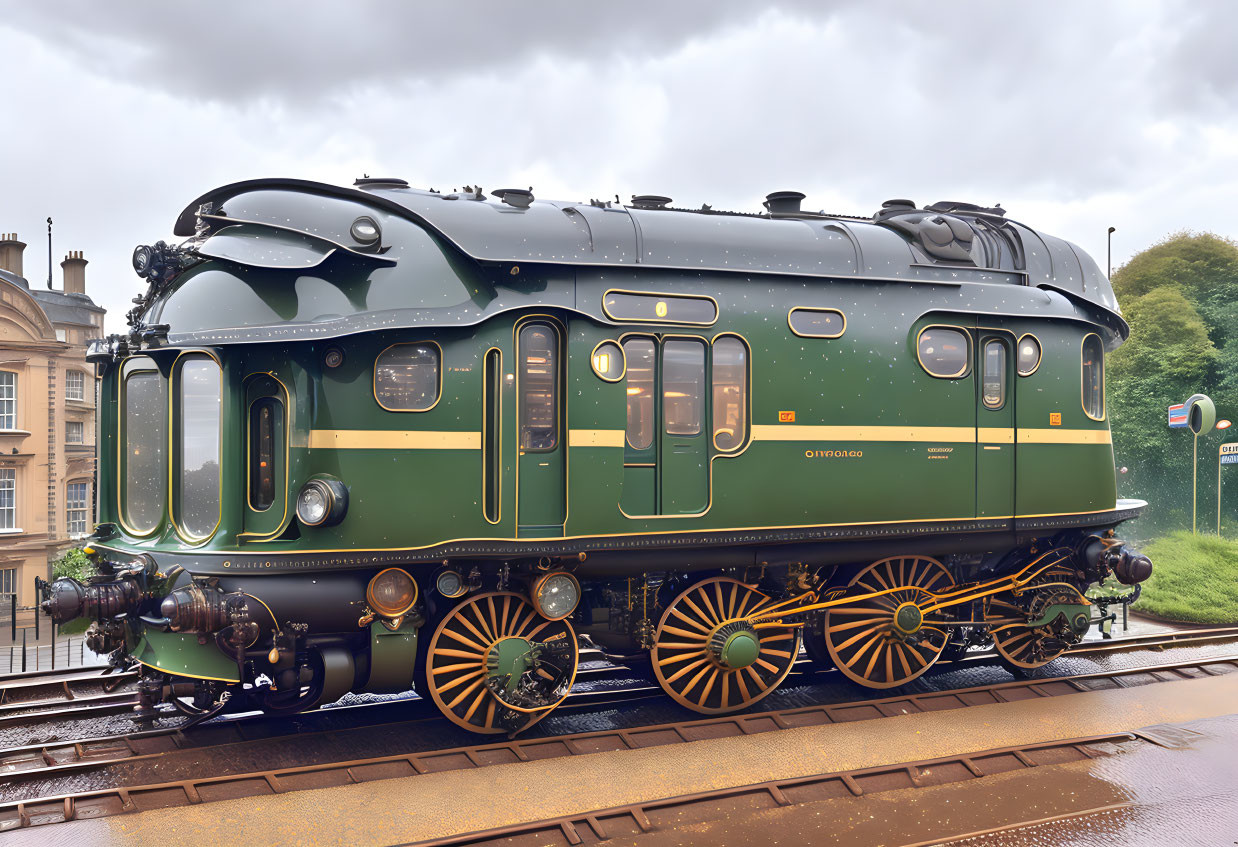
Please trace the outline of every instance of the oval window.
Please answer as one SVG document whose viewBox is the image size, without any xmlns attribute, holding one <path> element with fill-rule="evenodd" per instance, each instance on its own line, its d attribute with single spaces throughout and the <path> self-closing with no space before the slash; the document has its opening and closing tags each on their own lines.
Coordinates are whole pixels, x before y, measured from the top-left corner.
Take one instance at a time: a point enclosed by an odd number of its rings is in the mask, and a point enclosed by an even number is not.
<svg viewBox="0 0 1238 847">
<path fill-rule="evenodd" d="M 793 332 L 797 335 L 805 337 L 822 338 L 836 338 L 841 336 L 845 330 L 846 323 L 843 313 L 837 310 L 829 309 L 815 309 L 798 307 L 791 310 L 788 317 L 789 324 Z"/>
<path fill-rule="evenodd" d="M 1104 394 L 1103 348 L 1099 337 L 1093 334 L 1085 337 L 1082 346 L 1082 404 L 1085 415 L 1094 420 L 1103 420 L 1105 415 Z"/>
<path fill-rule="evenodd" d="M 711 298 L 677 295 L 631 293 L 615 291 L 608 291 L 603 298 L 603 311 L 611 320 L 663 323 L 710 325 L 716 321 L 718 314 L 717 304 Z"/>
<path fill-rule="evenodd" d="M 438 345 L 428 342 L 410 344 L 399 344 L 388 348 L 380 354 L 375 365 L 374 390 L 375 397 L 380 406 L 390 411 L 427 411 L 438 402 L 440 391 L 440 355 Z"/>
<path fill-rule="evenodd" d="M 941 327 L 932 327 L 921 331 L 917 344 L 917 352 L 921 365 L 932 376 L 942 378 L 958 378 L 967 374 L 970 357 L 970 345 L 969 336 L 960 330 Z"/>
<path fill-rule="evenodd" d="M 594 371 L 600 379 L 610 382 L 616 382 L 623 378 L 626 369 L 623 350 L 614 341 L 604 341 L 595 348 L 591 357 L 591 363 Z"/>
<path fill-rule="evenodd" d="M 1042 353 L 1040 343 L 1032 335 L 1025 335 L 1018 341 L 1017 364 L 1017 371 L 1020 376 L 1029 376 L 1036 371 L 1040 363 Z"/>
</svg>

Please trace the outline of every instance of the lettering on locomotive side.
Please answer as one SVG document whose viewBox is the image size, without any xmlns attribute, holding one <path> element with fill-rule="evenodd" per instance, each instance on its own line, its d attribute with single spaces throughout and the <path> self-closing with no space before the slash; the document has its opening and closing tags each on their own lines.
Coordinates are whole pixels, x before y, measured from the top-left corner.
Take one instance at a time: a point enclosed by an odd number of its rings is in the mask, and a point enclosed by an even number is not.
<svg viewBox="0 0 1238 847">
<path fill-rule="evenodd" d="M 795 411 L 779 411 L 778 416 L 778 421 L 781 423 L 793 423 L 796 419 L 796 415 Z"/>
<path fill-rule="evenodd" d="M 927 450 L 927 459 L 949 459 L 950 455 L 953 451 L 954 447 L 928 447 Z"/>
<path fill-rule="evenodd" d="M 860 458 L 864 455 L 862 450 L 805 450 L 805 457 L 810 459 L 817 458 Z"/>
</svg>

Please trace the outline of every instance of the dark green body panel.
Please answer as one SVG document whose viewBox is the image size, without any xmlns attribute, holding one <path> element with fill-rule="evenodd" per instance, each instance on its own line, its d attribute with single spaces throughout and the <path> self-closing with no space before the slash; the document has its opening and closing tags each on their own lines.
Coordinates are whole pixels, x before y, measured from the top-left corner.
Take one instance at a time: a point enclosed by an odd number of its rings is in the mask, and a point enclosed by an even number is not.
<svg viewBox="0 0 1238 847">
<path fill-rule="evenodd" d="M 225 368 L 223 511 L 219 532 L 201 546 L 184 543 L 167 525 L 137 546 L 201 552 L 243 550 L 270 557 L 282 552 L 423 549 L 458 539 L 519 539 L 516 508 L 558 515 L 557 497 L 565 498 L 564 528 L 529 535 L 635 537 L 687 531 L 956 520 L 1101 512 L 1115 508 L 1115 488 L 1107 422 L 1087 419 L 1080 402 L 1080 344 L 1092 327 L 1081 318 L 976 319 L 994 303 L 1043 296 L 1031 289 L 1008 285 L 844 281 L 798 282 L 717 275 L 651 273 L 648 280 L 622 278 L 625 287 L 713 296 L 721 315 L 712 327 L 623 324 L 599 321 L 601 294 L 617 283 L 607 273 L 580 272 L 574 310 L 513 310 L 471 327 L 431 326 L 361 334 L 347 338 L 345 363 L 331 370 L 320 365 L 324 343 L 248 344 L 213 348 Z M 625 492 L 625 383 L 601 381 L 592 371 L 588 354 L 599 342 L 633 333 L 699 339 L 706 344 L 723 332 L 738 335 L 750 345 L 750 439 L 737 454 L 720 454 L 703 441 L 677 454 L 678 445 L 692 442 L 660 434 L 659 468 L 627 468 L 633 492 Z M 565 468 L 539 478 L 516 452 L 516 388 L 505 378 L 502 390 L 501 510 L 497 524 L 483 515 L 483 358 L 489 348 L 501 351 L 504 375 L 514 373 L 516 323 L 528 314 L 551 315 L 567 329 L 562 445 Z M 245 519 L 244 379 L 263 372 L 275 375 L 289 392 L 290 460 L 284 495 L 291 503 L 300 484 L 312 474 L 331 474 L 346 482 L 350 498 L 348 517 L 336 527 L 300 527 L 299 538 L 238 540 L 238 532 L 271 532 L 269 517 Z M 1044 346 L 1043 362 L 1031 377 L 1010 378 L 1008 402 L 998 413 L 980 407 L 976 371 L 960 379 L 935 379 L 918 364 L 914 342 L 920 328 L 943 323 L 1012 339 L 1033 331 Z M 391 412 L 378 406 L 373 387 L 375 357 L 393 343 L 434 340 L 443 350 L 441 400 L 426 412 Z M 976 427 L 1046 431 L 1051 413 L 1062 414 L 1061 432 L 1100 434 L 1103 443 L 1009 443 L 985 452 L 974 435 Z M 847 329 L 839 339 L 802 338 L 790 332 L 785 315 L 794 305 L 837 308 L 847 316 Z M 115 371 L 105 383 L 102 446 L 112 443 Z M 116 520 L 115 486 L 103 484 L 101 519 Z M 940 439 L 915 434 L 923 428 L 949 428 L 953 433 Z M 105 452 L 101 480 L 115 479 L 111 452 Z M 655 486 L 664 514 L 650 516 Z M 347 446 L 324 437 L 323 433 L 346 432 Z M 277 279 L 261 285 L 246 283 L 255 292 L 278 288 Z M 604 434 L 578 439 L 580 430 Z"/>
</svg>

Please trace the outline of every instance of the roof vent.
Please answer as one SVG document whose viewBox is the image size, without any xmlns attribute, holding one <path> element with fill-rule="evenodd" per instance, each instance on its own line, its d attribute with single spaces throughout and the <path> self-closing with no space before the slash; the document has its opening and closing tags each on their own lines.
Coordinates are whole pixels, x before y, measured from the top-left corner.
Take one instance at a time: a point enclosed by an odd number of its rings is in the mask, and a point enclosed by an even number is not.
<svg viewBox="0 0 1238 847">
<path fill-rule="evenodd" d="M 409 183 L 405 180 L 397 178 L 375 178 L 364 176 L 355 180 L 354 186 L 372 188 L 376 187 L 409 188 Z"/>
<path fill-rule="evenodd" d="M 672 201 L 672 198 L 658 195 L 632 195 L 632 206 L 639 209 L 666 209 Z"/>
<path fill-rule="evenodd" d="M 807 196 L 803 193 L 795 191 L 777 191 L 767 195 L 763 205 L 771 216 L 788 215 L 798 215 L 801 210 L 801 201 Z"/>
<path fill-rule="evenodd" d="M 534 200 L 534 195 L 531 189 L 499 189 L 492 192 L 492 196 L 499 198 L 504 203 L 522 209 L 528 208 Z"/>
<path fill-rule="evenodd" d="M 917 208 L 914 201 L 906 199 L 891 199 L 882 203 L 882 209 L 901 210 L 913 210 Z"/>
</svg>

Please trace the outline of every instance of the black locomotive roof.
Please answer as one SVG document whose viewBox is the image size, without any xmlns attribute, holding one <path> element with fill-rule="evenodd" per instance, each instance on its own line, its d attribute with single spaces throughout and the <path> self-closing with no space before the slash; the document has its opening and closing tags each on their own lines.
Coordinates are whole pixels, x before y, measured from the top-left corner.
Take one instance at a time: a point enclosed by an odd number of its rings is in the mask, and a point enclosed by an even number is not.
<svg viewBox="0 0 1238 847">
<path fill-rule="evenodd" d="M 950 202 L 919 208 L 907 200 L 889 200 L 873 218 L 798 212 L 800 194 L 778 191 L 766 200 L 767 213 L 751 214 L 669 208 L 669 197 L 640 196 L 630 205 L 599 201 L 573 202 L 540 200 L 521 188 L 486 195 L 479 189 L 446 193 L 411 188 L 401 179 L 363 179 L 350 188 L 297 179 L 260 179 L 230 184 L 199 197 L 179 215 L 174 233 L 193 237 L 203 210 L 226 216 L 230 200 L 249 194 L 276 192 L 287 195 L 289 227 L 297 228 L 298 198 L 333 197 L 413 220 L 479 263 L 531 263 L 685 269 L 919 281 L 1013 282 L 1051 289 L 1109 312 L 1126 333 L 1110 283 L 1088 254 L 1070 243 L 1006 218 L 1004 210 Z"/>
</svg>

